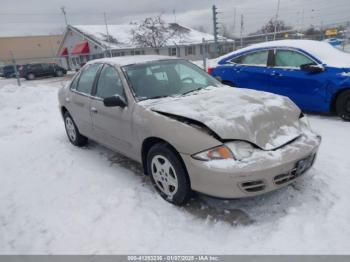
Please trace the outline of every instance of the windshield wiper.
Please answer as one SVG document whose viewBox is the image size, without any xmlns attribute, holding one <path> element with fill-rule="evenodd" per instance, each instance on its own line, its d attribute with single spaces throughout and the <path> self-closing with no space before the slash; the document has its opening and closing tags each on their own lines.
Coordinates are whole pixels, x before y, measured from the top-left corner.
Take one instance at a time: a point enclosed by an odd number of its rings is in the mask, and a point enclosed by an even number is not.
<svg viewBox="0 0 350 262">
<path fill-rule="evenodd" d="M 156 99 L 162 98 L 169 97 L 168 95 L 158 95 L 160 96 L 156 96 L 142 99 L 141 101 L 147 100 Z"/>
<path fill-rule="evenodd" d="M 183 96 L 190 93 L 204 89 L 201 87 L 199 88 L 197 88 L 186 92 L 181 95 Z"/>
</svg>

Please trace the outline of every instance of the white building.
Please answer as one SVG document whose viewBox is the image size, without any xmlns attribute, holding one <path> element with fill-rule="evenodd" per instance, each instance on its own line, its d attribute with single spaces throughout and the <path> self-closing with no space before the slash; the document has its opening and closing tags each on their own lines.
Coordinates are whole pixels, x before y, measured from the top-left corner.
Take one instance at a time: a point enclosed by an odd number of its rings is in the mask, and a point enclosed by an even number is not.
<svg viewBox="0 0 350 262">
<path fill-rule="evenodd" d="M 134 24 L 108 25 L 108 32 L 105 25 L 86 25 L 68 26 L 58 51 L 58 56 L 66 57 L 66 66 L 68 62 L 71 68 L 78 68 L 83 64 L 90 60 L 108 56 L 120 56 L 133 55 L 156 54 L 174 56 L 180 57 L 192 60 L 200 60 L 203 56 L 203 52 L 206 57 L 211 58 L 215 55 L 215 51 L 214 36 L 210 34 L 205 33 L 173 23 L 168 25 L 181 30 L 182 34 L 177 34 L 169 38 L 161 48 L 151 48 L 142 46 L 133 42 L 133 31 L 138 25 Z M 220 53 L 227 53 L 233 49 L 234 41 L 220 36 L 219 41 L 218 40 Z M 204 38 L 205 44 L 202 43 Z"/>
</svg>

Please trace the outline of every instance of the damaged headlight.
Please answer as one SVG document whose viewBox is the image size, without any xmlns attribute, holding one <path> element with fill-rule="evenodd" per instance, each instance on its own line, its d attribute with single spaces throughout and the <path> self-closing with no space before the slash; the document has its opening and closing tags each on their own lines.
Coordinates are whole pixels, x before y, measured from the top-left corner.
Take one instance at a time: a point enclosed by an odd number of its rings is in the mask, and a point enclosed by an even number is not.
<svg viewBox="0 0 350 262">
<path fill-rule="evenodd" d="M 226 143 L 226 145 L 230 150 L 233 154 L 236 160 L 241 160 L 247 158 L 249 158 L 257 149 L 251 144 L 247 142 L 241 141 L 234 141 L 232 142 Z"/>
<path fill-rule="evenodd" d="M 257 149 L 252 145 L 249 143 L 242 141 L 234 141 L 232 142 L 228 142 L 221 146 L 216 147 L 196 154 L 192 156 L 194 158 L 198 160 L 206 161 L 215 160 L 221 160 L 225 159 L 240 160 L 250 157 Z"/>
</svg>

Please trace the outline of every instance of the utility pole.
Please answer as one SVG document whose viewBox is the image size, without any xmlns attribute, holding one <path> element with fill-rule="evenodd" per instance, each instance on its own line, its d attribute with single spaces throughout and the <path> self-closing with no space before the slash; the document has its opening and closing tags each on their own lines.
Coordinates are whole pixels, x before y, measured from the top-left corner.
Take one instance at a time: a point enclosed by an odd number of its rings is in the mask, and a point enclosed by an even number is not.
<svg viewBox="0 0 350 262">
<path fill-rule="evenodd" d="M 18 69 L 17 71 L 17 66 L 16 61 L 14 55 L 12 51 L 10 51 L 11 56 L 12 60 L 12 64 L 13 64 L 15 74 L 17 81 L 18 86 L 21 86 L 21 84 Z"/>
<path fill-rule="evenodd" d="M 243 45 L 243 39 L 244 23 L 244 16 L 245 15 L 241 14 L 240 30 L 240 46 L 242 49 Z"/>
<path fill-rule="evenodd" d="M 60 8 L 64 16 L 65 23 L 66 27 L 68 24 L 66 14 L 65 7 L 63 6 Z"/>
<path fill-rule="evenodd" d="M 111 41 L 108 28 L 107 17 L 105 11 L 104 13 L 104 18 L 106 29 L 107 39 L 108 47 L 107 52 L 109 49 L 110 57 L 112 57 L 112 52 L 110 46 L 110 39 Z"/>
<path fill-rule="evenodd" d="M 235 35 L 236 25 L 236 6 L 234 9 L 234 15 L 233 30 L 233 37 Z"/>
<path fill-rule="evenodd" d="M 278 20 L 280 5 L 280 0 L 278 0 L 277 5 L 277 7 L 275 19 L 274 35 L 274 40 L 276 40 L 276 36 L 277 30 Z"/>
<path fill-rule="evenodd" d="M 218 40 L 218 29 L 219 31 L 217 17 L 218 11 L 217 13 L 217 8 L 214 4 L 212 7 L 213 17 L 213 24 L 214 40 L 214 46 L 216 55 L 218 55 L 219 51 Z"/>
<path fill-rule="evenodd" d="M 206 72 L 207 71 L 206 62 L 206 43 L 204 38 L 202 38 L 202 54 L 203 64 L 203 68 Z"/>
</svg>

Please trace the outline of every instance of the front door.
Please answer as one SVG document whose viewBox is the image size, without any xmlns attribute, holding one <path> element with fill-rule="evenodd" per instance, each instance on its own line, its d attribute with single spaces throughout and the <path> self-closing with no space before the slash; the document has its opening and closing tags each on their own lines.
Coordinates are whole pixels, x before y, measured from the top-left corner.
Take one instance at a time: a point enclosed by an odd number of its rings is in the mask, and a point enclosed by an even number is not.
<svg viewBox="0 0 350 262">
<path fill-rule="evenodd" d="M 134 158 L 137 153 L 132 145 L 132 131 L 131 127 L 132 113 L 132 108 L 130 108 L 130 103 L 123 108 L 121 107 L 106 107 L 103 102 L 104 98 L 110 97 L 118 95 L 127 103 L 123 85 L 119 74 L 114 67 L 108 65 L 104 65 L 99 77 L 96 87 L 95 93 L 90 106 L 92 118 L 94 136 L 97 141 L 132 158 Z"/>
<path fill-rule="evenodd" d="M 300 69 L 300 66 L 306 64 L 317 64 L 315 61 L 306 55 L 296 50 L 278 49 L 275 52 L 275 59 L 273 71 L 271 75 L 271 83 L 269 91 L 274 93 L 283 95 L 288 97 L 299 106 L 302 110 L 311 111 L 322 111 L 321 108 L 324 108 L 324 104 L 327 103 L 326 100 L 327 72 L 313 73 L 304 71 Z"/>
</svg>

